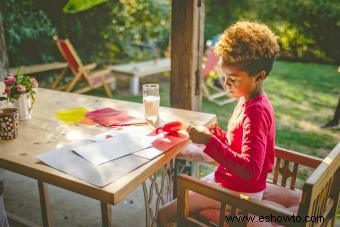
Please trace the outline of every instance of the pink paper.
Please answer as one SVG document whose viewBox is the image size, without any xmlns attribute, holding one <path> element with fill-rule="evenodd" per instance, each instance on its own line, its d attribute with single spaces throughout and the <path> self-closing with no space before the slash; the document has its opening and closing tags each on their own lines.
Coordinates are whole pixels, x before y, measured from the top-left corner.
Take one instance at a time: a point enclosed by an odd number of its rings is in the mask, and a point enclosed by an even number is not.
<svg viewBox="0 0 340 227">
<path fill-rule="evenodd" d="M 120 124 L 127 123 L 127 122 L 132 120 L 136 120 L 137 119 L 124 113 L 120 111 L 110 108 L 104 108 L 102 109 L 101 109 L 93 111 L 86 113 L 86 116 L 100 124 L 107 127 L 110 126 L 114 125 L 116 126 Z"/>
</svg>

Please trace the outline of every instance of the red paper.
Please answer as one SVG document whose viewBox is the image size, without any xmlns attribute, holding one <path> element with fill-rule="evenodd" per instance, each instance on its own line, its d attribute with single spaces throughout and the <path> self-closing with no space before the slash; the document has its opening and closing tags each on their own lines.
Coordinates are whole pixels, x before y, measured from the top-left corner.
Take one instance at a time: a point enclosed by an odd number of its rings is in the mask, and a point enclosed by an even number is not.
<svg viewBox="0 0 340 227">
<path fill-rule="evenodd" d="M 152 146 L 157 149 L 162 151 L 166 151 L 170 149 L 184 141 L 188 139 L 188 136 L 185 135 L 177 132 L 172 132 L 174 133 L 170 133 L 164 134 L 164 137 L 159 138 L 152 142 Z"/>
<path fill-rule="evenodd" d="M 136 120 L 137 119 L 124 113 L 120 111 L 110 108 L 104 108 L 86 113 L 86 116 L 91 119 L 102 125 L 107 127 L 110 126 L 118 126 L 118 125 L 127 123 L 127 122 L 132 120 Z"/>
<path fill-rule="evenodd" d="M 178 132 L 178 131 L 186 128 L 189 127 L 184 124 L 178 121 L 172 121 L 174 122 L 169 122 L 162 126 L 157 128 L 156 131 L 156 133 L 163 132 L 171 133 L 174 132 Z"/>
</svg>

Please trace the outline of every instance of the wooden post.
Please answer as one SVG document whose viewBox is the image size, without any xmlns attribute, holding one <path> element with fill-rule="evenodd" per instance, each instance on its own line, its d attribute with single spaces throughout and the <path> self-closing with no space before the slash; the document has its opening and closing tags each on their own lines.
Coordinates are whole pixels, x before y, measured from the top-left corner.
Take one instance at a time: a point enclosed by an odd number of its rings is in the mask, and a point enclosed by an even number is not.
<svg viewBox="0 0 340 227">
<path fill-rule="evenodd" d="M 172 107 L 191 110 L 200 111 L 201 109 L 201 101 L 202 97 L 201 92 L 201 65 L 203 50 L 204 13 L 204 0 L 172 0 L 172 20 L 171 43 L 172 47 L 171 58 L 171 88 L 170 95 Z"/>
<path fill-rule="evenodd" d="M 2 21 L 2 15 L 0 11 L 0 81 L 3 81 L 6 75 L 7 76 L 9 73 L 9 68 L 8 59 L 7 55 L 5 38 L 4 29 Z"/>
</svg>

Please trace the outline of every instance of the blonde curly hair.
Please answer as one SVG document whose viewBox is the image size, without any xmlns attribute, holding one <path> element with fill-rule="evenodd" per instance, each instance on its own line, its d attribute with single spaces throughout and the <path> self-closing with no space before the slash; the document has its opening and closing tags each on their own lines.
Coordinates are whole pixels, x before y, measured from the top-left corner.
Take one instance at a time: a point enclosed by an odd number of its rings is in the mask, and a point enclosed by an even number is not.
<svg viewBox="0 0 340 227">
<path fill-rule="evenodd" d="M 241 21 L 232 25 L 226 29 L 220 38 L 215 48 L 215 53 L 223 58 L 223 64 L 227 64 L 234 65 L 253 76 L 264 69 L 267 77 L 272 69 L 275 59 L 278 55 L 279 51 L 278 38 L 265 24 L 257 22 Z"/>
</svg>

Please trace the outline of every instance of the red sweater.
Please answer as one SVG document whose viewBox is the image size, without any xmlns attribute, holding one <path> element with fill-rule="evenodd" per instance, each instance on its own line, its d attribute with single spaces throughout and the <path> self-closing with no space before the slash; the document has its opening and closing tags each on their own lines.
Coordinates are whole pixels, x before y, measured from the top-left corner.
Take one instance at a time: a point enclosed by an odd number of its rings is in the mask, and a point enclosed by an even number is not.
<svg viewBox="0 0 340 227">
<path fill-rule="evenodd" d="M 215 171 L 215 179 L 225 187 L 232 190 L 240 192 L 253 193 L 259 192 L 265 189 L 267 174 L 272 171 L 274 162 L 275 128 L 274 112 L 271 104 L 266 95 L 262 95 L 247 101 L 243 98 L 240 99 L 229 121 L 226 134 L 219 128 L 211 129 L 213 135 L 203 151 L 220 164 Z"/>
</svg>

